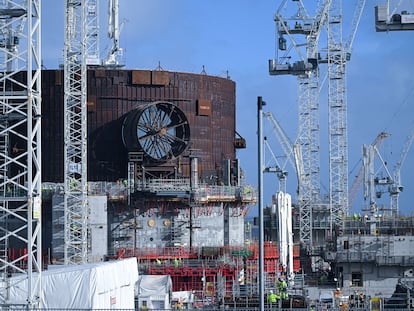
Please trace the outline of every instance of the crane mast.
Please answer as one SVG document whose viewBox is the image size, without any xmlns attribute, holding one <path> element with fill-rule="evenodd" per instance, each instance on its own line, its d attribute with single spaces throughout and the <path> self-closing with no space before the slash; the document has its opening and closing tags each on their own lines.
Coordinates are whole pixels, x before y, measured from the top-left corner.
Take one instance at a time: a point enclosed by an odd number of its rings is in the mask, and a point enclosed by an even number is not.
<svg viewBox="0 0 414 311">
<path fill-rule="evenodd" d="M 280 5 L 275 15 L 275 19 L 278 37 L 278 42 L 276 60 L 269 60 L 269 74 L 274 75 L 290 74 L 298 77 L 298 99 L 299 125 L 297 142 L 301 150 L 301 170 L 296 173 L 304 172 L 298 179 L 299 183 L 298 199 L 300 218 L 300 240 L 308 249 L 312 244 L 312 212 L 313 206 L 319 204 L 320 198 L 320 169 L 319 138 L 319 81 L 318 58 L 318 45 L 320 33 L 326 20 L 326 15 L 330 4 L 328 0 L 319 5 L 317 14 L 315 18 L 311 18 L 305 8 L 302 1 L 292 1 L 295 12 L 291 16 L 285 17 L 283 11 L 288 11 L 287 0 Z M 296 52 L 297 61 L 291 62 L 293 52 Z M 288 37 L 291 44 L 287 47 L 287 41 L 285 37 Z M 301 50 L 302 45 L 306 47 L 306 51 Z M 283 53 L 279 57 L 279 51 Z"/>
<path fill-rule="evenodd" d="M 350 60 L 353 43 L 362 13 L 365 6 L 365 0 L 358 0 L 355 8 L 350 30 L 347 40 L 343 41 L 342 0 L 332 0 L 328 16 L 327 30 L 328 36 L 328 48 L 327 52 L 328 74 L 328 125 L 329 147 L 329 183 L 330 187 L 329 202 L 331 213 L 331 223 L 341 232 L 343 228 L 343 221 L 348 212 L 348 141 L 347 108 L 346 73 L 346 63 Z"/>
<path fill-rule="evenodd" d="M 309 95 L 313 90 L 308 82 L 308 78 L 312 70 L 316 70 L 317 64 L 316 59 L 308 59 L 305 51 L 301 50 L 301 46 L 306 46 L 306 39 L 311 35 L 313 20 L 307 12 L 301 0 L 292 2 L 292 9 L 288 4 L 288 0 L 281 1 L 281 3 L 275 15 L 275 19 L 277 36 L 276 58 L 269 61 L 269 71 L 270 75 L 294 75 L 298 77 L 298 93 L 299 126 L 298 143 L 303 146 L 303 165 L 306 172 L 317 171 L 310 168 L 311 164 L 311 146 L 314 145 L 312 140 L 315 136 L 312 137 L 307 129 L 318 121 L 311 119 L 316 115 L 312 114 L 311 108 L 315 105 L 310 102 L 314 97 Z M 306 245 L 311 245 L 311 235 L 310 210 L 312 186 L 310 174 L 304 174 L 300 179 L 300 186 L 298 196 L 299 211 L 301 215 L 300 228 L 300 241 Z M 292 63 L 292 56 L 296 56 L 297 60 Z M 288 47 L 286 37 L 289 39 L 290 43 Z"/>
<path fill-rule="evenodd" d="M 329 203 L 331 211 L 331 222 L 341 230 L 343 227 L 343 218 L 346 214 L 347 202 L 348 173 L 347 132 L 347 111 L 345 81 L 345 61 L 342 37 L 342 0 L 333 0 L 329 11 L 327 28 L 328 32 L 328 49 L 327 53 L 328 71 L 328 119 L 329 153 L 329 170 L 330 178 L 329 183 L 330 187 L 329 199 Z"/>
<path fill-rule="evenodd" d="M 86 23 L 86 34 L 87 38 L 86 43 L 86 65 L 101 65 L 100 49 L 99 47 L 100 43 L 99 26 L 99 0 L 86 0 L 85 5 L 87 10 L 85 15 Z"/>
<path fill-rule="evenodd" d="M 306 51 L 307 59 L 317 64 L 312 70 L 303 75 L 298 76 L 298 110 L 299 114 L 298 127 L 298 141 L 297 148 L 300 148 L 300 153 L 295 152 L 298 164 L 301 169 L 298 172 L 300 183 L 298 200 L 300 217 L 300 239 L 309 250 L 313 244 L 312 224 L 313 210 L 321 203 L 320 192 L 320 128 L 319 91 L 320 87 L 319 82 L 320 77 L 319 60 L 319 40 L 322 29 L 326 22 L 328 11 L 332 2 L 329 0 L 319 1 L 316 15 L 312 22 L 311 31 L 306 38 Z"/>
<path fill-rule="evenodd" d="M 86 105 L 87 87 L 86 45 L 87 39 L 86 24 L 87 8 L 87 0 L 65 0 L 65 29 L 64 64 L 64 201 L 64 264 L 77 264 L 87 262 L 88 246 L 88 227 L 87 180 L 87 109 Z"/>
<path fill-rule="evenodd" d="M 65 113 L 64 128 L 65 133 L 64 150 L 64 197 L 63 201 L 64 227 L 64 246 L 63 257 L 65 264 L 83 263 L 88 261 L 89 217 L 87 183 L 87 65 L 101 65 L 99 46 L 99 22 L 98 18 L 99 6 L 99 0 L 65 0 L 65 36 L 64 59 L 64 109 Z M 113 39 L 113 45 L 105 65 L 118 66 L 119 62 L 118 58 L 122 51 L 119 47 L 119 36 L 120 30 L 118 17 L 119 13 L 118 0 L 109 0 L 109 37 Z"/>
<path fill-rule="evenodd" d="M 298 199 L 300 217 L 300 240 L 308 249 L 313 245 L 312 236 L 312 213 L 315 208 L 322 209 L 328 209 L 330 215 L 331 233 L 334 226 L 341 229 L 343 217 L 347 214 L 348 183 L 347 116 L 345 70 L 345 65 L 351 54 L 353 40 L 366 0 L 359 0 L 356 7 L 348 41 L 344 43 L 342 39 L 342 2 L 338 0 L 330 0 L 318 1 L 316 14 L 313 19 L 308 15 L 302 1 L 290 1 L 297 8 L 295 14 L 285 18 L 281 11 L 287 11 L 287 0 L 281 2 L 281 4 L 275 16 L 278 38 L 277 54 L 276 59 L 269 61 L 269 74 L 274 75 L 280 75 L 289 74 L 298 76 L 298 110 L 299 114 L 297 143 L 300 147 L 301 163 L 297 164 L 301 167 L 300 173 Z M 328 70 L 328 126 L 329 148 L 329 203 L 322 202 L 320 194 L 320 157 L 319 148 L 320 144 L 319 121 L 319 64 L 327 64 Z M 318 47 L 321 32 L 324 28 L 327 32 L 328 47 L 326 51 L 327 56 L 322 58 Z M 297 61 L 292 62 L 294 56 L 292 52 L 296 53 Z M 288 47 L 285 36 L 289 38 L 290 44 Z M 305 42 L 298 42 L 302 37 L 306 38 Z M 302 51 L 300 47 L 306 47 L 306 52 Z M 280 57 L 279 51 L 284 52 Z"/>
<path fill-rule="evenodd" d="M 41 31 L 41 0 L 5 0 L 0 2 L 0 142 L 0 286 L 0 306 L 8 303 L 8 289 L 12 286 L 20 286 L 19 283 L 27 282 L 26 289 L 21 296 L 21 305 L 28 309 L 41 308 L 41 278 L 42 264 L 41 257 L 42 253 L 41 236 Z M 17 256 L 13 256 L 12 246 L 21 245 L 21 251 L 26 250 Z"/>
</svg>

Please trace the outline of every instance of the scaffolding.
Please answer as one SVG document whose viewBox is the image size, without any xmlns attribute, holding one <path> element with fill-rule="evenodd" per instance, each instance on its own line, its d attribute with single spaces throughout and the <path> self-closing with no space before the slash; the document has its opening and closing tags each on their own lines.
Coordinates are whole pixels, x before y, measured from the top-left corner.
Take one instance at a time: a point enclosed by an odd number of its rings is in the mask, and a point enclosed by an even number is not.
<svg viewBox="0 0 414 311">
<path fill-rule="evenodd" d="M 116 258 L 136 257 L 138 261 L 139 273 L 143 275 L 171 275 L 174 291 L 192 291 L 199 306 L 206 304 L 221 302 L 231 304 L 248 299 L 255 300 L 258 296 L 257 278 L 258 274 L 258 244 L 244 246 L 210 247 L 170 247 L 160 249 L 148 248 L 128 248 L 119 249 Z M 264 245 L 264 266 L 266 291 L 276 290 L 276 283 L 281 270 L 279 262 L 278 244 L 268 241 Z M 294 246 L 294 269 L 296 273 L 300 271 L 299 245 Z"/>
</svg>

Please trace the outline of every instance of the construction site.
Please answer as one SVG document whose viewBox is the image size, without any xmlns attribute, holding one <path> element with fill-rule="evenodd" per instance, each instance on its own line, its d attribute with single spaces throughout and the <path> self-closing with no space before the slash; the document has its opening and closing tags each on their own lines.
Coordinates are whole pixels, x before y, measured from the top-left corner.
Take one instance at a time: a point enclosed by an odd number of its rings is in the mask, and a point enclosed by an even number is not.
<svg viewBox="0 0 414 311">
<path fill-rule="evenodd" d="M 0 130 L 0 309 L 144 309 L 246 308 L 261 310 L 273 308 L 322 310 L 355 308 L 367 310 L 414 309 L 414 217 L 401 217 L 398 198 L 403 189 L 399 173 L 414 140 L 414 129 L 409 133 L 393 173 L 389 172 L 379 152 L 381 144 L 389 135 L 382 131 L 371 144 L 363 145 L 363 162 L 353 182 L 348 181 L 348 155 L 345 69 L 351 57 L 352 46 L 366 1 L 357 0 L 347 39 L 342 39 L 341 1 L 319 1 L 314 16 L 309 15 L 302 0 L 281 0 L 274 16 L 276 31 L 276 56 L 268 61 L 268 74 L 278 79 L 288 75 L 297 78 L 298 136 L 291 141 L 277 119 L 259 95 L 257 121 L 259 185 L 247 184 L 245 170 L 236 153 L 247 148 L 247 140 L 238 133 L 236 121 L 236 82 L 227 77 L 212 76 L 203 71 L 198 74 L 165 70 L 160 66 L 153 70 L 124 68 L 120 43 L 119 5 L 117 0 L 108 0 L 109 55 L 102 59 L 99 49 L 99 0 L 65 0 L 64 62 L 59 69 L 43 69 L 41 61 L 41 0 L 4 0 L 0 5 Z M 321 192 L 321 172 L 319 100 L 322 92 L 322 73 L 326 73 L 329 123 L 329 188 L 327 195 Z M 376 32 L 414 30 L 414 14 L 391 7 L 388 2 L 375 7 Z M 266 172 L 275 174 L 278 184 L 269 206 L 263 206 L 263 176 Z M 350 215 L 349 209 L 362 187 L 366 203 L 364 213 Z M 297 187 L 295 195 L 287 187 L 287 169 L 296 173 Z M 66 296 L 56 293 L 55 284 L 70 288 L 69 282 L 76 282 L 80 290 L 69 290 Z M 264 121 L 278 142 L 277 147 L 262 133 Z M 390 203 L 385 207 L 378 202 L 382 194 L 390 195 Z M 255 206 L 259 212 L 251 221 L 246 218 Z"/>
</svg>

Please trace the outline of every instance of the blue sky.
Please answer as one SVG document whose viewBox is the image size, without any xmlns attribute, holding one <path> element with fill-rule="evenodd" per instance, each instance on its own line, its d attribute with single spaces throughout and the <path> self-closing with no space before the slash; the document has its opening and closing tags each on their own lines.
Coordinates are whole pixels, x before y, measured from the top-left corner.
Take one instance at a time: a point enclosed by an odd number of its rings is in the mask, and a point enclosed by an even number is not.
<svg viewBox="0 0 414 311">
<path fill-rule="evenodd" d="M 290 138 L 294 140 L 297 133 L 297 79 L 291 76 L 269 76 L 268 71 L 268 60 L 275 57 L 275 26 L 273 17 L 281 1 L 259 0 L 210 0 L 206 1 L 192 0 L 120 0 L 120 20 L 126 21 L 121 33 L 120 46 L 124 49 L 127 69 L 155 69 L 160 61 L 163 70 L 200 73 L 204 65 L 206 74 L 225 77 L 228 73 L 236 83 L 237 109 L 237 130 L 247 141 L 247 149 L 238 151 L 238 156 L 245 171 L 247 183 L 257 186 L 257 96 L 262 96 L 267 103 L 265 110 L 273 113 Z M 374 7 L 386 0 L 368 0 L 354 41 L 352 57 L 347 66 L 347 88 L 348 108 L 349 188 L 358 170 L 362 144 L 370 144 L 381 131 L 389 132 L 392 136 L 384 140 L 380 151 L 390 171 L 398 160 L 406 138 L 414 124 L 414 32 L 375 33 L 374 16 Z M 63 24 L 64 1 L 42 0 L 42 55 L 44 67 L 55 70 L 62 61 L 64 36 Z M 401 179 L 405 189 L 400 196 L 400 211 L 406 215 L 414 213 L 414 145 L 408 154 L 401 171 Z M 327 113 L 321 101 L 321 189 L 328 188 L 329 182 L 326 162 L 328 158 Z M 107 0 L 100 0 L 101 40 L 101 56 L 105 55 L 110 43 L 106 36 Z M 275 175 L 265 174 L 264 205 L 270 204 L 272 194 L 276 191 L 278 182 Z M 344 37 L 346 37 L 356 0 L 345 0 L 344 5 Z M 295 194 L 296 184 L 294 169 L 288 166 L 288 192 Z M 357 198 L 351 212 L 359 211 L 364 204 L 362 198 Z M 408 12 L 414 12 L 414 0 L 406 1 Z M 282 154 L 280 147 L 273 144 L 272 149 L 275 154 Z M 384 195 L 380 204 L 389 204 L 388 195 Z"/>
</svg>

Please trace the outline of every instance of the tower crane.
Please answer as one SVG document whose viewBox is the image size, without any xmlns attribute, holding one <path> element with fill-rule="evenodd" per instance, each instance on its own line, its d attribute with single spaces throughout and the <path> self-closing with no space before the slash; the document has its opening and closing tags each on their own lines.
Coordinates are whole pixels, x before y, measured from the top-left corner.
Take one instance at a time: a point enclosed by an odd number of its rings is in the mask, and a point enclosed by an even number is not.
<svg viewBox="0 0 414 311">
<path fill-rule="evenodd" d="M 371 145 L 365 146 L 364 144 L 363 149 L 364 185 L 364 200 L 369 199 L 369 206 L 368 210 L 371 215 L 378 216 L 379 209 L 376 200 L 378 198 L 381 196 L 380 192 L 375 189 L 376 187 L 381 186 L 389 185 L 392 179 L 390 172 L 388 170 L 386 163 L 383 159 L 378 149 L 375 145 Z M 375 160 L 375 156 L 377 156 L 381 163 L 387 174 L 387 178 L 379 178 L 374 175 L 376 175 L 374 162 Z"/>
<path fill-rule="evenodd" d="M 299 173 L 303 171 L 300 163 L 302 163 L 301 153 L 297 152 L 300 147 L 299 144 L 293 144 L 279 123 L 274 116 L 272 112 L 264 112 L 263 114 L 269 121 L 272 126 L 272 131 L 279 143 L 282 148 L 285 161 L 282 165 L 277 165 L 273 171 L 277 173 L 281 184 L 279 188 L 280 191 L 286 192 L 286 180 L 287 174 L 286 167 L 288 161 L 293 169 L 294 168 L 297 174 L 298 185 L 304 176 Z M 272 158 L 277 162 L 277 159 L 268 143 L 266 138 L 265 143 L 272 154 Z M 272 168 L 264 168 L 268 171 L 272 171 Z M 300 188 L 300 185 L 297 186 Z"/>
<path fill-rule="evenodd" d="M 86 46 L 86 61 L 85 59 L 87 65 L 101 65 L 100 46 L 100 39 L 99 30 L 100 32 L 99 23 L 99 0 L 88 0 L 85 2 L 86 10 L 85 15 L 86 29 L 86 33 L 87 41 L 85 42 Z"/>
<path fill-rule="evenodd" d="M 414 139 L 414 126 L 407 137 L 404 145 L 402 149 L 400 157 L 394 167 L 394 176 L 392 184 L 389 187 L 389 191 L 391 200 L 390 205 L 391 211 L 397 215 L 398 215 L 399 211 L 399 193 L 403 191 L 403 187 L 401 184 L 401 169 L 404 162 L 410 149 Z"/>
<path fill-rule="evenodd" d="M 282 168 L 284 167 L 278 163 L 277 158 L 272 149 L 267 139 L 267 137 L 264 137 L 264 144 L 267 148 L 271 154 L 272 158 L 276 163 L 276 165 L 275 166 L 271 166 L 267 163 L 264 168 L 264 172 L 269 173 L 276 173 L 279 180 L 279 184 L 278 191 L 286 192 L 286 178 L 288 174 L 288 172 Z"/>
<path fill-rule="evenodd" d="M 363 183 L 364 179 L 364 165 L 361 165 L 359 170 L 350 188 L 349 193 L 349 200 L 348 198 L 349 209 L 351 208 L 355 198 L 361 187 Z M 380 132 L 371 144 L 371 146 L 375 147 L 375 149 L 379 150 L 382 143 L 384 139 L 390 136 L 391 135 L 385 132 Z"/>
<path fill-rule="evenodd" d="M 375 26 L 377 32 L 400 31 L 405 30 L 414 30 L 414 12 L 410 12 L 403 6 L 406 5 L 411 4 L 411 9 L 413 9 L 413 0 L 402 0 L 394 1 L 386 0 L 385 4 L 379 5 L 375 7 Z"/>
<path fill-rule="evenodd" d="M 88 248 L 88 217 L 87 184 L 87 87 L 86 43 L 88 39 L 87 35 L 86 20 L 88 5 L 88 0 L 64 0 L 65 9 L 64 74 L 64 198 L 64 252 L 63 257 L 65 264 L 77 264 L 87 262 Z"/>
<path fill-rule="evenodd" d="M 381 5 L 375 7 L 375 24 L 377 32 L 400 31 L 405 30 L 414 30 L 414 12 L 408 12 L 407 9 L 408 9 L 407 5 L 410 4 L 413 11 L 414 7 L 414 1 L 410 0 L 400 0 L 396 3 L 386 0 L 385 4 Z M 394 168 L 394 174 L 393 178 L 389 177 L 390 181 L 388 188 L 391 200 L 390 205 L 391 212 L 398 215 L 399 211 L 399 194 L 403 189 L 400 179 L 400 173 L 401 167 L 411 146 L 414 136 L 414 130 L 413 128 L 407 138 L 399 159 Z"/>
<path fill-rule="evenodd" d="M 350 59 L 354 39 L 365 4 L 365 0 L 358 0 L 354 13 L 350 30 L 347 41 L 343 42 L 342 25 L 342 0 L 332 0 L 328 16 L 327 30 L 328 34 L 328 48 L 327 53 L 328 75 L 328 125 L 329 147 L 329 204 L 333 223 L 340 233 L 343 228 L 344 217 L 348 212 L 348 137 L 347 114 L 346 77 L 346 64 Z"/>
<path fill-rule="evenodd" d="M 64 249 L 63 258 L 65 264 L 73 264 L 84 263 L 88 261 L 89 216 L 87 185 L 87 66 L 100 64 L 99 41 L 98 0 L 65 0 L 65 32 L 64 65 L 64 140 L 64 198 L 63 202 L 64 226 Z M 119 65 L 117 57 L 121 51 L 119 45 L 118 0 L 109 0 L 109 35 L 113 40 L 113 45 L 106 64 L 113 65 Z"/>
<path fill-rule="evenodd" d="M 348 161 L 347 146 L 345 71 L 345 64 L 350 58 L 352 45 L 362 12 L 365 5 L 365 0 L 359 0 L 355 9 L 350 34 L 345 44 L 342 39 L 342 5 L 341 0 L 331 0 L 319 1 L 315 18 L 310 18 L 305 9 L 301 0 L 290 2 L 297 6 L 296 13 L 286 19 L 282 14 L 282 10 L 287 10 L 287 0 L 282 2 L 275 16 L 275 20 L 278 34 L 278 50 L 285 52 L 282 56 L 276 55 L 277 59 L 269 61 L 269 74 L 274 75 L 292 74 L 298 76 L 299 90 L 298 99 L 299 125 L 298 142 L 301 147 L 303 173 L 301 180 L 298 197 L 300 214 L 300 241 L 309 248 L 312 244 L 312 211 L 315 206 L 320 205 L 329 208 L 333 224 L 341 230 L 343 217 L 347 212 L 348 183 L 347 176 Z M 325 62 L 328 66 L 329 162 L 330 183 L 329 204 L 322 204 L 320 197 L 319 112 L 319 66 Z M 328 41 L 327 58 L 321 58 L 318 47 L 321 30 L 327 28 Z M 292 63 L 291 51 L 295 51 L 299 60 Z M 303 35 L 306 39 L 305 43 L 300 43 L 297 39 L 298 35 Z M 306 46 L 306 54 L 300 50 L 301 46 Z M 285 37 L 289 38 L 291 45 L 287 46 Z"/>
<path fill-rule="evenodd" d="M 265 167 L 264 171 L 277 173 L 279 180 L 279 189 L 276 196 L 276 200 L 272 202 L 276 207 L 278 221 L 279 251 L 279 263 L 289 285 L 292 283 L 294 278 L 293 261 L 293 240 L 292 217 L 292 210 L 291 195 L 286 192 L 286 182 L 287 172 L 285 168 L 288 161 L 293 168 L 297 164 L 296 157 L 295 146 L 290 140 L 276 119 L 271 112 L 264 112 L 263 114 L 270 122 L 272 126 L 272 131 L 278 140 L 284 152 L 285 162 L 281 165 L 276 165 L 276 167 Z M 273 152 L 266 138 L 263 141 L 271 153 L 274 160 L 278 163 L 277 158 Z M 293 154 L 295 157 L 295 163 L 292 159 Z M 296 167 L 295 169 L 298 173 L 300 169 Z"/>
<path fill-rule="evenodd" d="M 293 151 L 293 144 L 279 123 L 274 116 L 272 112 L 263 112 L 264 115 L 269 121 L 272 126 L 272 131 L 274 135 L 277 139 L 280 144 L 284 154 L 285 159 L 285 163 L 281 166 L 283 170 L 285 168 L 288 161 L 294 169 L 295 165 L 295 164 L 292 159 Z"/>
<path fill-rule="evenodd" d="M 319 119 L 319 81 L 318 58 L 318 46 L 320 34 L 327 19 L 327 14 L 331 0 L 322 1 L 318 7 L 316 17 L 312 18 L 307 12 L 302 1 L 291 1 L 294 7 L 291 16 L 285 17 L 284 12 L 289 10 L 288 1 L 284 0 L 280 5 L 275 15 L 275 19 L 278 37 L 278 45 L 276 51 L 276 59 L 269 60 L 269 74 L 274 75 L 281 75 L 290 74 L 298 77 L 298 102 L 299 120 L 298 143 L 301 148 L 303 173 L 300 178 L 301 182 L 298 191 L 298 199 L 300 216 L 300 241 L 308 247 L 312 245 L 311 212 L 313 204 L 318 204 L 320 200 Z M 298 61 L 291 63 L 293 50 L 296 54 Z M 288 47 L 285 36 L 289 38 L 290 44 Z M 301 50 L 302 46 L 306 46 L 306 51 Z M 284 53 L 279 57 L 279 51 Z"/>
<path fill-rule="evenodd" d="M 0 4 L 0 189 L 0 308 L 19 308 L 30 309 L 41 308 L 42 247 L 41 242 L 41 0 L 3 0 Z M 9 287 L 23 288 L 20 302 L 9 302 Z M 20 304 L 15 306 L 9 304 Z"/>
<path fill-rule="evenodd" d="M 399 159 L 394 166 L 394 170 L 392 174 L 388 169 L 386 162 L 383 160 L 379 151 L 375 145 L 368 146 L 364 146 L 364 166 L 365 176 L 364 183 L 365 181 L 364 199 L 369 198 L 369 202 L 370 206 L 369 210 L 373 216 L 378 214 L 378 208 L 375 199 L 381 197 L 384 192 L 388 192 L 390 197 L 390 204 L 389 208 L 390 212 L 390 216 L 398 216 L 399 210 L 399 195 L 403 190 L 400 175 L 401 169 L 414 139 L 414 127 L 413 127 L 407 137 L 401 152 Z M 385 172 L 385 176 L 378 177 L 374 169 L 374 155 L 377 155 Z"/>
</svg>

